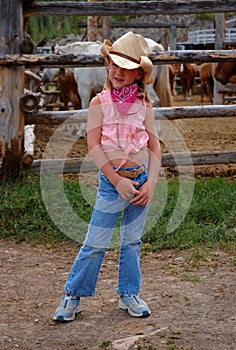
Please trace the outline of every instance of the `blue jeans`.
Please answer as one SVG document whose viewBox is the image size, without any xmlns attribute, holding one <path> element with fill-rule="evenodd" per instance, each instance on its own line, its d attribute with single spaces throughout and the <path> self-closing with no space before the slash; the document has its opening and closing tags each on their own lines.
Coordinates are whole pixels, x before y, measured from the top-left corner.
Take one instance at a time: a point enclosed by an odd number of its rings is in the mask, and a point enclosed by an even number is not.
<svg viewBox="0 0 236 350">
<path fill-rule="evenodd" d="M 148 210 L 148 207 L 134 205 L 128 200 L 124 200 L 106 177 L 106 176 L 99 171 L 98 176 L 98 188 L 96 200 L 86 236 L 82 246 L 74 261 L 65 285 L 66 292 L 71 295 L 85 297 L 94 295 L 99 274 L 102 262 L 116 225 L 121 212 L 122 214 L 120 224 L 120 251 L 118 275 L 118 282 L 115 289 L 117 293 L 121 295 L 128 294 L 138 294 L 141 286 L 140 258 L 141 236 L 143 231 Z M 137 189 L 147 180 L 148 174 L 148 169 L 133 180 L 138 183 Z M 125 168 L 126 170 L 137 169 L 137 168 Z"/>
</svg>

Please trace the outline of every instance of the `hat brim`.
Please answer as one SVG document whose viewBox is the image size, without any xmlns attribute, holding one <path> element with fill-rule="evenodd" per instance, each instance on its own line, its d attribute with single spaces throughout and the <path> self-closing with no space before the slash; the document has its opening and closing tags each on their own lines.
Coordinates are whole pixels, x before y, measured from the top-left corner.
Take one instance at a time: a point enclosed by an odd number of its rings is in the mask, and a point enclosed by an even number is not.
<svg viewBox="0 0 236 350">
<path fill-rule="evenodd" d="M 113 62 L 117 65 L 122 68 L 129 69 L 135 69 L 140 67 L 140 64 L 138 64 L 129 60 L 129 59 L 124 58 L 114 54 L 109 54 L 108 52 L 108 55 Z"/>
</svg>

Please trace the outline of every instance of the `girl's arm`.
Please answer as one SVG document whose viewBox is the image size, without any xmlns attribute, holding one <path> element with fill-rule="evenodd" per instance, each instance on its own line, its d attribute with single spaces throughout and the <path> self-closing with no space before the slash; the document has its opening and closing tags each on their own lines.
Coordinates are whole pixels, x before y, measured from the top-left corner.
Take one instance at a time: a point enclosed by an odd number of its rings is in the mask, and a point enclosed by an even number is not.
<svg viewBox="0 0 236 350">
<path fill-rule="evenodd" d="M 147 132 L 149 136 L 148 146 L 149 150 L 149 174 L 148 181 L 141 187 L 140 192 L 131 202 L 136 205 L 141 205 L 145 206 L 150 204 L 154 193 L 155 187 L 157 183 L 161 165 L 161 149 L 156 128 L 154 113 L 152 107 L 150 103 L 147 104 L 147 109 L 145 123 L 145 127 Z"/>
<path fill-rule="evenodd" d="M 149 182 L 153 183 L 154 187 L 155 186 L 158 180 L 161 164 L 161 148 L 160 144 L 156 127 L 155 118 L 153 110 L 151 104 L 147 104 L 147 112 L 146 116 L 145 123 L 146 130 L 149 136 L 148 146 L 150 155 L 149 166 Z"/>
<path fill-rule="evenodd" d="M 87 126 L 87 137 L 88 151 L 98 169 L 101 170 L 115 187 L 120 179 L 120 176 L 115 172 L 109 161 L 109 160 L 104 152 L 101 147 L 100 140 L 101 140 L 102 118 L 102 111 L 100 101 L 97 96 L 91 100 L 89 108 Z"/>
</svg>

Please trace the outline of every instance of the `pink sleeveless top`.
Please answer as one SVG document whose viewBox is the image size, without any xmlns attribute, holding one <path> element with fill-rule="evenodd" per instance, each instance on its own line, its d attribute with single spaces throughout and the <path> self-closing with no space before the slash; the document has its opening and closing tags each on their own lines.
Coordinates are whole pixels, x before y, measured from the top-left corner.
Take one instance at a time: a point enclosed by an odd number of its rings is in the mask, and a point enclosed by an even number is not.
<svg viewBox="0 0 236 350">
<path fill-rule="evenodd" d="M 124 156 L 117 170 L 125 164 L 128 158 L 128 155 L 132 153 L 136 153 L 147 147 L 148 139 L 148 135 L 145 129 L 144 123 L 146 115 L 146 102 L 143 94 L 139 94 L 134 103 L 130 104 L 128 112 L 124 115 L 119 114 L 113 101 L 112 100 L 110 90 L 107 89 L 98 94 L 101 103 L 103 115 L 103 120 L 101 138 L 101 146 L 104 152 L 109 152 L 119 150 L 124 150 Z"/>
</svg>

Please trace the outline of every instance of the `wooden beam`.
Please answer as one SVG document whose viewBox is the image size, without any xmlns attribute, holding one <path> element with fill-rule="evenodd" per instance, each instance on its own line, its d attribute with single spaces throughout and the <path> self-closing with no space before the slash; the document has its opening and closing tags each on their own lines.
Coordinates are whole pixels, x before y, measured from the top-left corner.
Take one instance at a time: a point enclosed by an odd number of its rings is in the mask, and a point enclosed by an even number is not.
<svg viewBox="0 0 236 350">
<path fill-rule="evenodd" d="M 175 166 L 189 166 L 196 165 L 219 164 L 231 164 L 236 163 L 236 150 L 231 151 L 214 151 L 207 151 L 187 153 L 183 152 L 165 153 L 162 154 L 162 167 Z M 83 158 L 67 158 L 65 159 L 46 159 L 34 160 L 31 166 L 26 168 L 32 173 L 39 173 L 42 165 L 44 175 L 45 174 L 58 174 L 61 170 L 63 164 L 63 173 L 80 173 L 96 172 L 97 168 L 93 162 L 90 158 L 85 159 Z M 82 163 L 84 165 L 81 167 Z"/>
<path fill-rule="evenodd" d="M 197 106 L 175 107 L 171 107 L 153 108 L 156 120 L 161 120 L 166 119 L 170 120 L 183 119 L 202 118 L 231 117 L 236 117 L 236 105 L 208 105 L 204 106 Z M 59 125 L 66 121 L 76 124 L 80 122 L 87 122 L 88 109 L 82 109 L 84 110 L 55 111 L 28 113 L 25 114 L 25 124 L 47 125 Z"/>
<path fill-rule="evenodd" d="M 186 25 L 182 24 L 174 23 L 167 24 L 169 23 L 160 23 L 162 22 L 156 23 L 141 23 L 135 22 L 137 23 L 129 22 L 110 22 L 110 27 L 113 28 L 169 28 L 173 27 L 180 28 L 186 28 Z M 79 22 L 77 25 L 78 28 L 85 28 L 87 27 L 87 23 L 85 22 Z M 99 23 L 98 26 L 101 27 L 102 27 L 102 23 Z"/>
<path fill-rule="evenodd" d="M 37 55 L 37 54 L 30 55 L 8 54 L 0 54 L 0 66 L 24 66 L 27 68 L 42 67 L 40 68 L 51 67 L 84 67 L 104 66 L 104 58 L 100 55 L 91 56 L 87 55 L 80 55 L 68 54 L 64 55 L 48 54 Z M 154 64 L 186 63 L 188 62 L 200 64 L 204 62 L 212 62 L 214 63 L 222 61 L 236 61 L 236 50 L 204 50 L 200 51 L 186 50 L 178 50 L 176 51 L 167 51 L 161 52 L 156 56 L 150 56 L 150 58 Z"/>
<path fill-rule="evenodd" d="M 104 2 L 100 1 L 95 3 L 79 2 L 44 2 L 24 3 L 24 17 L 39 16 L 47 16 L 51 15 L 62 16 L 104 16 L 129 15 L 157 15 L 166 14 L 171 15 L 182 14 L 215 13 L 235 12 L 235 0 L 200 0 L 196 1 L 182 0 L 172 0 L 168 1 L 135 1 Z"/>
</svg>

